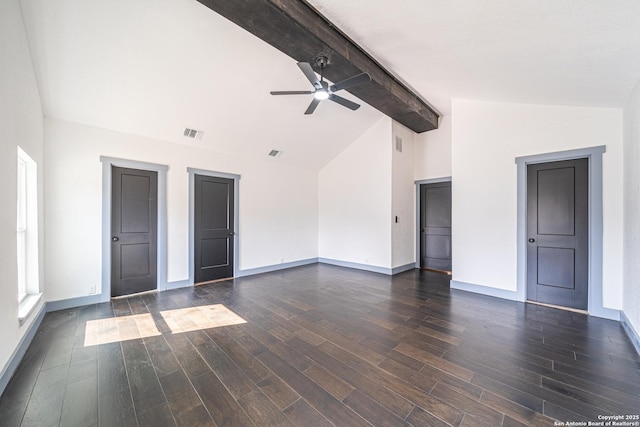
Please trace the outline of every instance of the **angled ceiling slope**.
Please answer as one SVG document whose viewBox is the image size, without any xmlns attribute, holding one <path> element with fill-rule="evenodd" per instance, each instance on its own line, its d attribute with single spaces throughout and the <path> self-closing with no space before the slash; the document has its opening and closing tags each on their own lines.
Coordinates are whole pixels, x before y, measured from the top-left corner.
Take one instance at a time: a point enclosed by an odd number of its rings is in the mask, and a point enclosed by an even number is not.
<svg viewBox="0 0 640 427">
<path fill-rule="evenodd" d="M 401 83 L 333 25 L 304 1 L 296 0 L 197 0 L 202 4 L 238 25 L 299 62 L 308 62 L 319 72 L 315 59 L 319 56 L 327 56 L 329 63 L 324 72 L 325 77 L 334 82 L 365 72 L 371 76 L 372 81 L 365 85 L 349 89 L 348 91 L 398 122 L 419 133 L 438 128 L 438 114 L 418 96 Z"/>
</svg>

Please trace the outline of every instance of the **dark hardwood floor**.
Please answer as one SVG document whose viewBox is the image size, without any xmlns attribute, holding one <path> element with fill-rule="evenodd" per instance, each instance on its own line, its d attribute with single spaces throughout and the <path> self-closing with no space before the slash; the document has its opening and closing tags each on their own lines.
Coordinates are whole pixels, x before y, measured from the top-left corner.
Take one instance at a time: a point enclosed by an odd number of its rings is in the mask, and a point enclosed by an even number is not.
<svg viewBox="0 0 640 427">
<path fill-rule="evenodd" d="M 553 426 L 555 421 L 597 421 L 605 415 L 637 415 L 640 411 L 640 359 L 619 323 L 550 308 L 502 300 L 448 289 L 449 277 L 416 269 L 393 277 L 326 265 L 314 265 L 196 287 L 140 296 L 47 314 L 30 348 L 0 400 L 0 426 L 273 426 L 277 425 L 314 426 Z"/>
</svg>

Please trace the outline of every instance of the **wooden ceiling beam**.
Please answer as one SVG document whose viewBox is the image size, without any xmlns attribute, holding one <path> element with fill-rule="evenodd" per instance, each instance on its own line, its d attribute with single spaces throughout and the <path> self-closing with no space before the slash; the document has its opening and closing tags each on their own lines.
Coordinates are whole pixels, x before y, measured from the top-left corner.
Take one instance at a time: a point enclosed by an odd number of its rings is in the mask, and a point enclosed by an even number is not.
<svg viewBox="0 0 640 427">
<path fill-rule="evenodd" d="M 320 68 L 316 65 L 316 58 L 320 56 L 328 57 L 329 62 L 324 71 L 325 77 L 331 81 L 336 82 L 363 72 L 368 73 L 372 79 L 370 83 L 345 90 L 417 133 L 433 130 L 438 127 L 438 113 L 390 73 L 308 4 L 300 0 L 197 0 L 202 4 L 238 25 L 299 62 L 309 62 L 318 73 Z"/>
</svg>

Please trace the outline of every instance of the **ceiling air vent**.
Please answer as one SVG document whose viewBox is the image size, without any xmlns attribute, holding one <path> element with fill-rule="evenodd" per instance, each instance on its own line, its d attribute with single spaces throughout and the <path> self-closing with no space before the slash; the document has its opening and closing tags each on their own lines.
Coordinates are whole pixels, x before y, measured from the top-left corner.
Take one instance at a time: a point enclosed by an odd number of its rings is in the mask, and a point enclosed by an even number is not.
<svg viewBox="0 0 640 427">
<path fill-rule="evenodd" d="M 271 157 L 280 157 L 282 155 L 282 151 L 276 150 L 274 149 L 270 151 L 268 155 Z"/>
<path fill-rule="evenodd" d="M 185 128 L 184 133 L 183 131 L 183 136 L 186 137 L 194 139 L 202 139 L 204 132 L 205 131 L 194 130 L 196 129 Z"/>
</svg>

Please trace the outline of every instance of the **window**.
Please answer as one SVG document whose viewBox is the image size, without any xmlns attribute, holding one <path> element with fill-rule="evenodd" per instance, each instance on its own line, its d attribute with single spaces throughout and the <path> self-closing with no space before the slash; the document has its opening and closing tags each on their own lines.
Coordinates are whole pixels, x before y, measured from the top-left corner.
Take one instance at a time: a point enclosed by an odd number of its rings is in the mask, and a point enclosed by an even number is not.
<svg viewBox="0 0 640 427">
<path fill-rule="evenodd" d="M 18 156 L 17 181 L 17 255 L 18 277 L 18 301 L 22 302 L 27 295 L 26 281 L 27 275 L 27 166 L 24 159 Z"/>
<path fill-rule="evenodd" d="M 19 317 L 21 321 L 25 319 L 38 303 L 40 299 L 40 295 L 38 260 L 38 221 L 37 198 L 37 164 L 18 146 L 17 171 L 17 296 L 19 306 Z"/>
</svg>

